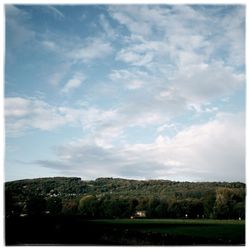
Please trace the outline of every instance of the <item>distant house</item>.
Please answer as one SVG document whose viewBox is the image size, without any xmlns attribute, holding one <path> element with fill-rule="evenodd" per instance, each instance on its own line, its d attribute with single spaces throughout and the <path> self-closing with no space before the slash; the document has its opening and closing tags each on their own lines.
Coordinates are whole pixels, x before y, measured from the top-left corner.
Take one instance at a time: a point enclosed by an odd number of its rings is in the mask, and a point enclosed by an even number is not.
<svg viewBox="0 0 250 250">
<path fill-rule="evenodd" d="M 25 217 L 29 215 L 27 214 L 22 213 L 18 216 L 23 217 Z"/>
<path fill-rule="evenodd" d="M 135 217 L 143 218 L 146 217 L 146 212 L 142 210 L 143 211 L 136 211 L 134 218 Z"/>
</svg>

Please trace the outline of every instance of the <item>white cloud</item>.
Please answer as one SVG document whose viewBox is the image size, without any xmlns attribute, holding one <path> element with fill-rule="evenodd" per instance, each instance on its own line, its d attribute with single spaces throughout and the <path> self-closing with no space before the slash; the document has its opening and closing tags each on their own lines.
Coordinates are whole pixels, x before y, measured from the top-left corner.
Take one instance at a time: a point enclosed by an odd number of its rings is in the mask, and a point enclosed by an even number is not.
<svg viewBox="0 0 250 250">
<path fill-rule="evenodd" d="M 134 90 L 134 89 L 138 89 L 142 87 L 144 83 L 142 82 L 144 81 L 138 80 L 132 80 L 129 85 L 128 88 Z"/>
<path fill-rule="evenodd" d="M 48 76 L 48 82 L 51 86 L 55 87 L 59 87 L 64 79 L 70 71 L 70 63 L 63 63 L 65 64 L 57 65 L 56 64 L 55 69 L 53 69 L 53 72 L 49 75 Z"/>
<path fill-rule="evenodd" d="M 109 77 L 113 82 L 117 83 L 121 83 L 128 89 L 132 90 L 139 89 L 145 85 L 148 81 L 149 79 L 149 75 L 147 74 L 148 73 L 143 71 L 132 69 L 130 70 L 112 70 L 110 74 L 109 73 Z"/>
<path fill-rule="evenodd" d="M 198 12 L 194 10 L 195 9 L 190 6 L 186 5 L 173 5 L 172 8 L 171 12 L 172 14 L 175 18 L 179 18 L 183 20 L 183 22 L 185 22 L 189 20 L 202 21 L 206 20 L 205 16 Z"/>
<path fill-rule="evenodd" d="M 82 128 L 93 132 L 104 124 L 111 121 L 116 115 L 116 110 L 102 110 L 95 108 L 87 107 L 83 109 L 82 107 L 76 108 L 71 108 L 63 106 L 53 106 L 41 100 L 35 98 L 31 99 L 18 97 L 6 97 L 5 102 L 6 131 L 8 136 L 18 136 L 23 134 L 31 129 L 37 129 L 45 131 L 51 131 L 60 127 L 65 126 L 77 126 Z"/>
<path fill-rule="evenodd" d="M 39 164 L 49 168 L 54 168 L 66 174 L 72 171 L 85 178 L 94 178 L 100 176 L 117 176 L 129 178 L 162 178 L 184 180 L 215 181 L 226 180 L 231 181 L 233 180 L 244 181 L 245 157 L 245 145 L 244 114 L 228 114 L 222 113 L 217 115 L 215 119 L 204 124 L 191 126 L 180 132 L 172 138 L 162 136 L 158 136 L 154 142 L 150 144 L 136 144 L 124 145 L 120 147 L 103 147 L 90 140 L 80 140 L 58 147 L 57 154 L 58 159 L 53 162 L 45 161 L 38 162 Z"/>
<path fill-rule="evenodd" d="M 56 72 L 52 74 L 49 79 L 49 83 L 53 86 L 59 86 L 59 85 L 61 81 L 64 76 L 64 73 L 62 72 Z"/>
<path fill-rule="evenodd" d="M 211 43 L 207 37 L 206 33 L 199 31 L 206 27 L 206 18 L 197 12 L 192 8 L 188 6 L 172 6 L 160 8 L 157 6 L 128 6 L 125 8 L 111 6 L 110 10 L 111 16 L 120 22 L 126 25 L 131 35 L 127 37 L 125 46 L 116 53 L 116 60 L 122 61 L 132 66 L 143 67 L 148 71 L 153 73 L 161 78 L 168 77 L 172 75 L 176 70 L 181 69 L 185 66 L 195 64 L 201 64 L 207 62 L 211 53 Z M 144 24 L 148 26 L 148 34 L 142 34 L 139 32 L 143 29 L 136 27 Z M 202 23 L 198 25 L 188 25 L 192 22 Z"/>
<path fill-rule="evenodd" d="M 189 46 L 194 42 L 198 42 L 197 37 L 201 38 L 205 31 L 201 32 L 196 31 L 201 31 L 204 27 L 204 23 L 209 22 L 205 15 L 201 12 L 196 11 L 195 9 L 190 6 L 184 5 L 161 6 L 153 5 L 128 5 L 126 6 L 111 6 L 109 9 L 110 16 L 119 22 L 120 24 L 125 25 L 130 32 L 132 36 L 140 36 L 147 40 L 149 39 L 154 40 L 160 39 L 166 42 L 174 36 L 176 41 L 179 41 L 175 38 L 180 37 L 192 38 L 187 42 L 189 43 L 182 44 L 178 42 L 182 47 Z"/>
<path fill-rule="evenodd" d="M 142 66 L 147 65 L 151 62 L 153 58 L 153 54 L 149 52 L 141 54 L 137 53 L 133 51 L 126 50 L 122 50 L 117 54 L 116 59 L 118 60 L 125 61 L 123 62 L 129 63 L 132 65 L 138 66 Z"/>
<path fill-rule="evenodd" d="M 88 131 L 88 133 L 94 141 L 99 141 L 100 144 L 110 146 L 114 141 L 121 140 L 127 128 L 140 127 L 144 127 L 145 128 L 151 125 L 157 125 L 159 126 L 170 119 L 174 115 L 178 114 L 180 110 L 183 110 L 182 103 L 178 101 L 168 100 L 160 101 L 152 99 L 151 93 L 144 95 L 139 92 L 135 95 L 132 95 L 128 103 L 125 104 L 116 109 L 112 108 L 105 110 L 87 106 L 83 107 L 79 106 L 73 108 L 64 106 L 53 106 L 43 101 L 34 98 L 30 99 L 17 97 L 12 97 L 6 98 L 5 110 L 6 118 L 6 126 L 8 135 L 18 135 L 27 131 L 33 128 L 43 130 L 51 131 L 63 126 L 76 126 Z M 130 76 L 128 72 L 116 72 L 117 73 L 116 77 L 123 77 L 123 73 L 126 76 Z M 129 88 L 138 88 L 139 86 L 130 85 Z M 135 84 L 133 80 L 131 84 Z"/>
<path fill-rule="evenodd" d="M 116 59 L 127 63 L 130 65 L 147 67 L 148 70 L 155 71 L 162 66 L 166 68 L 168 64 L 177 67 L 177 69 L 181 69 L 186 66 L 195 64 L 205 64 L 223 60 L 225 65 L 240 67 L 244 64 L 245 42 L 245 10 L 243 6 L 239 6 L 232 8 L 228 8 L 226 12 L 216 7 L 203 11 L 202 8 L 184 5 L 165 6 L 161 8 L 158 6 L 136 5 L 134 6 L 113 6 L 109 8 L 110 15 L 116 20 L 127 27 L 130 32 L 127 46 L 123 47 L 116 55 Z M 144 24 L 148 28 L 143 32 Z"/>
<path fill-rule="evenodd" d="M 71 79 L 67 81 L 67 82 L 61 91 L 62 93 L 66 94 L 77 88 L 79 88 L 83 82 L 84 82 L 86 78 L 84 74 L 80 73 L 76 73 Z"/>
<path fill-rule="evenodd" d="M 124 137 L 124 133 L 123 128 L 122 126 L 114 126 L 110 125 L 112 126 L 103 126 L 101 129 L 94 132 L 92 134 L 93 141 L 94 141 L 96 145 L 101 147 L 105 149 L 108 148 L 114 148 L 114 144 L 118 141 L 117 139 L 119 139 L 119 141 Z"/>
<path fill-rule="evenodd" d="M 169 129 L 170 130 L 174 130 L 176 133 L 178 130 L 176 124 L 172 123 L 167 123 L 165 124 L 164 124 L 158 127 L 157 130 L 158 133 L 161 133 Z"/>
<path fill-rule="evenodd" d="M 8 49 L 8 47 L 12 48 L 16 48 L 21 46 L 25 43 L 29 41 L 34 41 L 36 34 L 28 25 L 27 22 L 29 20 L 29 16 L 28 13 L 20 9 L 13 5 L 7 5 L 5 6 L 6 16 L 6 24 L 8 32 L 8 36 L 11 36 L 11 40 L 9 39 L 7 44 L 6 44 Z"/>
<path fill-rule="evenodd" d="M 111 16 L 121 24 L 126 26 L 129 31 L 133 34 L 137 34 L 146 37 L 151 36 L 154 28 L 162 29 L 167 22 L 166 16 L 169 11 L 167 8 L 160 8 L 159 6 L 141 5 L 136 5 L 116 6 L 114 5 L 109 7 L 109 12 Z"/>
<path fill-rule="evenodd" d="M 39 100 L 35 100 L 22 98 L 18 97 L 10 97 L 5 99 L 5 105 L 6 125 L 7 135 L 18 135 L 23 133 L 30 128 L 34 128 L 44 130 L 51 130 L 66 124 L 67 123 L 74 122 L 65 114 L 59 113 L 57 108 L 51 106 L 43 101 Z"/>
<path fill-rule="evenodd" d="M 100 59 L 105 57 L 111 54 L 113 51 L 111 44 L 107 41 L 105 41 L 99 38 L 91 38 L 93 39 L 88 39 L 88 40 L 83 46 L 79 46 L 79 47 L 68 52 L 69 59 L 70 58 L 71 58 L 77 61 L 89 62 L 90 61 L 96 59 Z"/>
<path fill-rule="evenodd" d="M 56 49 L 57 47 L 55 43 L 55 42 L 47 40 L 43 40 L 45 41 L 42 41 L 42 45 L 47 49 L 52 50 L 52 51 Z"/>
<path fill-rule="evenodd" d="M 188 65 L 178 72 L 173 80 L 172 79 L 174 90 L 173 94 L 182 96 L 187 100 L 192 103 L 202 104 L 206 101 L 211 100 L 215 98 L 221 98 L 231 94 L 236 90 L 242 88 L 244 81 L 244 74 L 235 73 L 233 69 L 224 65 L 221 63 L 215 63 L 208 65 L 204 64 L 192 65 L 193 66 Z"/>
<path fill-rule="evenodd" d="M 121 24 L 126 25 L 127 28 L 132 32 L 138 34 L 138 33 L 144 35 L 149 35 L 151 32 L 150 26 L 143 22 L 140 23 L 135 21 L 131 16 L 127 15 L 127 13 L 123 13 L 123 11 L 113 11 L 111 12 L 113 17 L 114 18 L 120 22 Z M 114 7 L 112 7 L 112 10 L 114 10 Z M 126 8 L 128 8 L 127 6 Z"/>
<path fill-rule="evenodd" d="M 139 36 L 132 37 L 129 41 L 129 46 L 119 51 L 116 58 L 124 61 L 133 66 L 137 66 L 136 70 L 145 74 L 138 77 L 134 71 L 122 70 L 113 70 L 109 76 L 113 81 L 125 83 L 128 89 L 140 89 L 142 96 L 136 96 L 128 102 L 133 103 L 136 110 L 144 112 L 146 107 L 152 111 L 163 114 L 164 112 L 167 117 L 171 116 L 170 109 L 174 115 L 189 109 L 190 105 L 195 107 L 198 112 L 203 104 L 216 99 L 218 100 L 230 95 L 244 86 L 244 82 L 245 78 L 243 73 L 238 73 L 234 68 L 229 66 L 221 61 L 216 61 L 208 62 L 210 53 L 206 49 L 212 44 L 200 35 L 189 35 L 178 34 L 175 36 L 170 36 L 169 40 L 164 43 L 164 41 L 155 41 L 147 40 Z M 145 55 L 151 55 L 150 60 L 144 64 L 143 59 Z M 143 69 L 139 66 L 146 66 Z M 167 66 L 172 64 L 172 68 Z"/>
<path fill-rule="evenodd" d="M 6 17 L 7 15 L 7 20 L 10 19 L 17 19 L 19 20 L 24 19 L 28 17 L 26 12 L 21 10 L 15 6 L 13 5 L 7 4 L 6 6 L 5 4 Z"/>
<path fill-rule="evenodd" d="M 204 172 L 204 179 L 211 180 L 214 178 L 220 180 L 227 178 L 229 180 L 240 180 L 244 181 L 245 172 L 245 125 L 244 114 L 227 114 L 219 113 L 214 120 L 202 125 L 194 125 L 187 129 L 177 134 L 171 142 L 172 148 L 166 145 L 166 149 L 174 160 L 180 159 L 187 166 L 194 170 L 200 170 Z"/>
<path fill-rule="evenodd" d="M 55 56 L 61 61 L 57 62 L 61 64 L 74 65 L 92 62 L 98 62 L 98 60 L 103 59 L 111 55 L 115 51 L 110 41 L 110 37 L 98 35 L 94 37 L 93 36 L 82 38 L 73 35 L 69 37 L 63 34 L 57 34 L 48 31 L 48 33 L 40 34 L 41 40 L 38 45 L 52 54 L 52 56 Z"/>
<path fill-rule="evenodd" d="M 168 45 L 167 41 L 161 40 L 162 39 L 155 41 L 156 40 L 145 39 L 141 36 L 135 35 L 131 35 L 131 37 L 127 40 L 128 45 L 122 48 L 116 55 L 116 60 L 122 61 L 130 65 L 134 66 L 145 67 L 149 70 L 153 71 L 154 69 L 158 67 L 161 62 L 164 61 L 164 67 L 166 64 L 166 59 L 168 55 L 169 51 Z"/>
<path fill-rule="evenodd" d="M 212 53 L 213 57 L 221 57 L 221 51 L 222 51 L 225 62 L 236 67 L 241 66 L 245 64 L 245 17 L 246 15 L 245 10 L 245 6 L 239 5 L 234 8 L 230 8 L 230 10 L 225 14 L 223 10 L 216 15 L 212 15 L 211 18 L 214 27 L 215 25 L 220 32 L 221 33 L 215 33 L 212 38 L 214 51 Z"/>
<path fill-rule="evenodd" d="M 177 51 L 176 55 L 178 59 L 178 66 L 180 70 L 184 68 L 185 67 L 192 65 L 202 64 L 204 60 L 204 58 L 203 56 L 198 54 L 191 51 L 188 51 L 182 50 L 178 52 Z"/>
<path fill-rule="evenodd" d="M 18 97 L 14 97 L 16 98 L 6 98 L 5 101 L 5 115 L 7 118 L 10 117 L 21 117 L 26 115 L 29 113 L 28 111 L 30 104 L 30 100 Z"/>
<path fill-rule="evenodd" d="M 104 14 L 101 14 L 99 18 L 100 20 L 100 24 L 107 36 L 112 39 L 115 38 L 116 34 L 110 23 L 107 18 Z"/>
</svg>

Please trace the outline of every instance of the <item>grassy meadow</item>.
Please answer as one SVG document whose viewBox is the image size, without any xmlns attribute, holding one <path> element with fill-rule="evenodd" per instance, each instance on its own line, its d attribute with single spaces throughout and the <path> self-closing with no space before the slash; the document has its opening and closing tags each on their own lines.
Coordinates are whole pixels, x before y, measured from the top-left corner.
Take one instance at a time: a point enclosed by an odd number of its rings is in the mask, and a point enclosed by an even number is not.
<svg viewBox="0 0 250 250">
<path fill-rule="evenodd" d="M 164 244 L 168 244 L 168 238 L 170 244 L 178 245 L 193 244 L 244 244 L 245 238 L 245 221 L 230 220 L 190 219 L 121 219 L 116 220 L 96 220 L 91 223 L 108 227 L 112 227 L 127 231 L 131 230 L 137 232 L 143 233 L 146 235 L 155 234 L 161 235 L 163 240 L 165 236 Z M 177 242 L 172 242 L 172 239 L 177 239 Z M 185 240 L 183 242 L 179 241 L 178 238 Z"/>
<path fill-rule="evenodd" d="M 9 220 L 6 226 L 7 236 L 6 241 L 7 245 L 36 245 L 38 244 L 68 245 L 134 245 L 140 246 L 146 245 L 150 246 L 163 245 L 182 245 L 186 246 L 193 245 L 245 245 L 245 221 L 231 220 L 190 219 L 112 219 L 86 220 L 79 217 L 47 217 L 25 218 L 20 218 L 13 220 Z"/>
</svg>

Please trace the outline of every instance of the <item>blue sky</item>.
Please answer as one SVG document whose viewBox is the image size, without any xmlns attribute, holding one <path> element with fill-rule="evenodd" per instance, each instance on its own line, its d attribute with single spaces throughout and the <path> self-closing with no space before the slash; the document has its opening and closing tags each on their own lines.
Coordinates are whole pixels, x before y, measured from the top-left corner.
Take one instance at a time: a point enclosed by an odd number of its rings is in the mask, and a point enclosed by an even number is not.
<svg viewBox="0 0 250 250">
<path fill-rule="evenodd" d="M 5 5 L 6 27 L 5 73 L 5 124 L 6 136 L 5 179 L 10 180 L 51 176 L 78 176 L 84 179 L 94 179 L 98 177 L 117 177 L 137 179 L 161 179 L 199 181 L 245 181 L 245 5 L 147 5 Z"/>
</svg>

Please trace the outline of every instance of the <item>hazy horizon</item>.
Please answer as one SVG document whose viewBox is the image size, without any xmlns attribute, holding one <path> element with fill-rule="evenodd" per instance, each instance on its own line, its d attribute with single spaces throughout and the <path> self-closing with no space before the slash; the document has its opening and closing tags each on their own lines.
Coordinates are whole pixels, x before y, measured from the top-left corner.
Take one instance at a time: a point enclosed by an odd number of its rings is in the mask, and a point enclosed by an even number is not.
<svg viewBox="0 0 250 250">
<path fill-rule="evenodd" d="M 5 181 L 49 177 L 79 177 L 85 180 L 93 180 L 100 177 L 108 177 L 130 179 L 164 179 L 176 181 L 214 181 L 245 182 L 245 97 L 246 93 L 245 72 L 245 5 L 154 5 L 86 5 L 5 5 L 6 29 L 5 70 L 5 128 L 6 132 L 5 161 Z"/>
<path fill-rule="evenodd" d="M 5 182 L 5 183 L 10 182 L 20 181 L 31 180 L 43 179 L 54 178 L 80 178 L 82 182 L 83 181 L 87 181 L 85 182 L 91 181 L 95 181 L 98 179 L 118 179 L 132 181 L 164 181 L 177 182 L 181 182 L 185 183 L 186 182 L 199 183 L 203 182 L 204 183 L 235 183 L 239 182 L 245 184 L 247 183 L 243 181 L 204 181 L 184 181 L 186 180 L 181 181 L 168 179 L 134 179 L 130 178 L 114 177 L 99 177 L 91 179 L 84 179 L 79 176 L 47 176 L 45 177 L 26 178 L 24 179 L 17 179 L 6 181 Z"/>
</svg>

